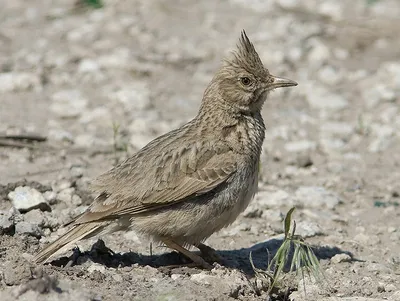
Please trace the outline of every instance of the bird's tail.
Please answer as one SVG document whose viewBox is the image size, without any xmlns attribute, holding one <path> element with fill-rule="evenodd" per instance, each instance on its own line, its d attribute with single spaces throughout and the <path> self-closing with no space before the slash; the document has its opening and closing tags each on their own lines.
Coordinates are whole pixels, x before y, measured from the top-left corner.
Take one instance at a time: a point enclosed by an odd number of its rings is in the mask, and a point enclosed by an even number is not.
<svg viewBox="0 0 400 301">
<path fill-rule="evenodd" d="M 88 238 L 97 234 L 102 231 L 104 227 L 110 223 L 102 221 L 104 222 L 93 222 L 81 224 L 77 224 L 63 235 L 47 246 L 37 254 L 35 256 L 33 259 L 34 262 L 39 263 L 47 262 L 50 258 L 64 251 L 72 244 L 82 239 Z"/>
</svg>

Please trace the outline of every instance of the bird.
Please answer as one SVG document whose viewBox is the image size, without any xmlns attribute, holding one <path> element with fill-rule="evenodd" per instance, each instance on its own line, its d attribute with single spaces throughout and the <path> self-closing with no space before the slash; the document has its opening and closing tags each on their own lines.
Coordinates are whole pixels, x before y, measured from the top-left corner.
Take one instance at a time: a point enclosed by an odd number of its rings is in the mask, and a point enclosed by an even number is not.
<svg viewBox="0 0 400 301">
<path fill-rule="evenodd" d="M 244 211 L 257 191 L 260 156 L 266 130 L 261 111 L 269 93 L 276 88 L 296 86 L 296 81 L 272 75 L 262 62 L 253 44 L 243 29 L 239 38 L 236 49 L 224 58 L 211 81 L 205 90 L 199 110 L 195 117 L 180 127 L 156 138 L 133 155 L 92 181 L 91 188 L 96 196 L 85 212 L 73 220 L 68 231 L 34 256 L 33 261 L 37 263 L 44 263 L 78 241 L 113 231 L 131 229 L 182 254 L 189 259 L 194 266 L 209 269 L 213 266 L 203 258 L 211 248 L 203 243 L 212 234 L 233 223 L 240 213 Z M 201 256 L 189 249 L 196 247 L 200 250 Z"/>
</svg>

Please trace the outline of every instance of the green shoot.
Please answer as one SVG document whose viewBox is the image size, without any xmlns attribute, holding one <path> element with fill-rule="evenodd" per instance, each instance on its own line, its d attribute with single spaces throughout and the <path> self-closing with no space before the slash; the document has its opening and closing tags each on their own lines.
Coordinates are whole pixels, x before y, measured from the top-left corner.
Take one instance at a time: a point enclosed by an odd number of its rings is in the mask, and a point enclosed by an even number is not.
<svg viewBox="0 0 400 301">
<path fill-rule="evenodd" d="M 112 123 L 113 135 L 113 148 L 114 160 L 114 164 L 117 165 L 118 164 L 120 159 L 118 155 L 118 151 L 124 151 L 126 154 L 128 150 L 128 146 L 127 143 L 124 143 L 120 142 L 120 135 L 121 137 L 120 128 L 120 124 L 119 124 L 115 122 Z"/>
<path fill-rule="evenodd" d="M 104 5 L 102 0 L 80 0 L 78 1 L 79 5 L 88 7 L 96 9 L 102 8 Z"/>
<path fill-rule="evenodd" d="M 291 208 L 286 215 L 284 222 L 284 240 L 271 260 L 268 249 L 268 265 L 266 270 L 262 270 L 255 267 L 252 259 L 252 255 L 250 252 L 250 262 L 257 277 L 267 282 L 268 288 L 268 295 L 272 294 L 273 289 L 277 287 L 278 282 L 284 279 L 284 270 L 291 272 L 295 272 L 296 276 L 300 273 L 303 280 L 304 290 L 305 292 L 304 271 L 306 271 L 309 276 L 313 276 L 316 281 L 321 280 L 322 272 L 317 258 L 309 245 L 305 243 L 301 237 L 295 234 L 296 226 L 295 220 L 292 224 L 292 214 L 295 208 Z M 288 270 L 286 268 L 290 266 Z"/>
</svg>

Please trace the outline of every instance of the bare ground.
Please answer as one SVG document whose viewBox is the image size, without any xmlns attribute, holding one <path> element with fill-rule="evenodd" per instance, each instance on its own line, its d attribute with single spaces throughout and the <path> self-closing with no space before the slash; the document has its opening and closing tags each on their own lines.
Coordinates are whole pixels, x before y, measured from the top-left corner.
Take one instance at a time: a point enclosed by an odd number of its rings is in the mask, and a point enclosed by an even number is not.
<svg viewBox="0 0 400 301">
<path fill-rule="evenodd" d="M 396 1 L 315 1 L 311 0 L 293 1 L 106 1 L 104 8 L 74 8 L 74 1 L 18 1 L 4 1 L 0 15 L 0 135 L 35 133 L 48 138 L 44 143 L 0 137 L 0 300 L 267 300 L 266 287 L 255 275 L 248 259 L 251 251 L 256 267 L 265 268 L 269 251 L 273 253 L 279 245 L 283 216 L 291 206 L 297 206 L 295 217 L 299 231 L 314 248 L 326 277 L 323 283 L 314 284 L 306 278 L 307 297 L 303 296 L 301 279 L 291 277 L 287 282 L 288 292 L 273 296 L 279 300 L 400 300 L 400 171 L 400 112 L 400 42 L 398 35 L 400 4 Z M 87 190 L 89 181 L 144 145 L 150 140 L 188 120 L 196 113 L 203 91 L 224 54 L 234 47 L 237 37 L 244 27 L 271 73 L 298 81 L 299 86 L 289 91 L 278 91 L 271 95 L 262 112 L 268 129 L 263 150 L 259 193 L 248 209 L 233 225 L 214 235 L 207 241 L 225 260 L 211 271 L 182 267 L 172 269 L 165 266 L 186 262 L 184 258 L 131 232 L 103 236 L 104 243 L 95 240 L 79 243 L 79 248 L 45 266 L 37 266 L 29 262 L 32 254 L 63 231 L 61 226 L 86 208 L 93 198 Z M 51 211 L 31 210 L 25 213 L 14 210 L 8 194 L 19 186 L 34 187 L 47 198 Z M 65 267 L 72 255 L 77 261 L 76 265 Z M 11 142 L 26 145 L 22 147 L 5 146 Z"/>
</svg>

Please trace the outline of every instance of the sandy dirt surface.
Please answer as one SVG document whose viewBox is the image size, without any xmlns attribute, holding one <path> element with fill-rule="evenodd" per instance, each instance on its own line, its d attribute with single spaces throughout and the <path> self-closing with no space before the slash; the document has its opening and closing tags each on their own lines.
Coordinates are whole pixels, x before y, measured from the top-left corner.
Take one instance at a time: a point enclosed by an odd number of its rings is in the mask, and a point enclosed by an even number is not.
<svg viewBox="0 0 400 301">
<path fill-rule="evenodd" d="M 271 300 L 400 300 L 400 40 L 398 36 L 400 2 L 395 0 L 366 1 L 294 0 L 167 1 L 158 0 L 106 1 L 103 8 L 75 8 L 74 1 L 2 0 L 0 15 L 0 300 L 268 300 L 266 285 L 256 277 L 249 261 L 250 251 L 257 268 L 266 268 L 268 251 L 274 253 L 281 242 L 283 216 L 294 205 L 297 230 L 314 248 L 326 278 L 322 283 L 314 283 L 306 277 L 307 296 L 302 289 L 302 279 L 291 275 L 286 282 L 287 292 L 275 294 Z M 235 223 L 206 240 L 225 260 L 210 272 L 188 267 L 169 268 L 165 266 L 186 262 L 179 254 L 158 246 L 132 232 L 116 233 L 76 244 L 79 249 L 71 250 L 48 265 L 35 265 L 29 261 L 37 251 L 65 231 L 62 226 L 84 210 L 93 198 L 87 190 L 90 180 L 136 151 L 157 136 L 181 125 L 196 114 L 204 90 L 224 55 L 233 49 L 242 29 L 246 29 L 262 59 L 272 74 L 290 78 L 300 83 L 296 88 L 272 92 L 262 111 L 268 131 L 263 148 L 259 192 L 248 208 Z M 24 134 L 45 136 L 47 141 L 14 140 L 10 136 Z M 77 260 L 75 265 L 64 267 L 73 256 Z"/>
</svg>

